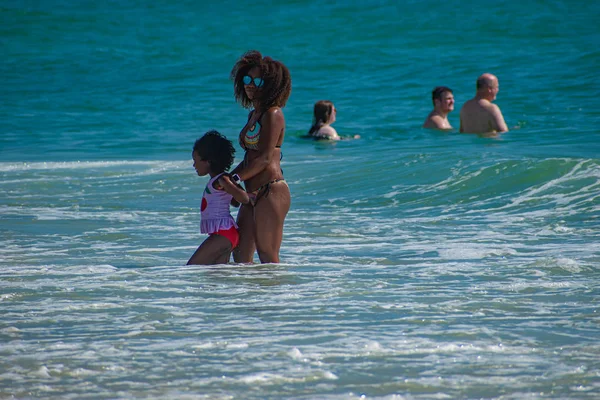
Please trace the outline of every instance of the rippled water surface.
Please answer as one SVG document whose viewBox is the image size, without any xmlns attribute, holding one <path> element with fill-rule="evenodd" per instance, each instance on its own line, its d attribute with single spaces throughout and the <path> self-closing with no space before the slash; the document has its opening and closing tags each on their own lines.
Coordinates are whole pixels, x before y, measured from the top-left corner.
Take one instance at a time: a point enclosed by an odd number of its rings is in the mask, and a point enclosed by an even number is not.
<svg viewBox="0 0 600 400">
<path fill-rule="evenodd" d="M 598 9 L 596 3 L 499 1 L 487 7 L 453 3 L 371 1 L 363 4 L 327 2 L 192 3 L 74 3 L 55 0 L 34 5 L 10 0 L 0 7 L 3 57 L 0 78 L 0 398 L 35 399 L 466 399 L 595 399 L 600 397 L 600 175 Z M 229 72 L 238 55 L 253 47 L 287 63 L 293 75 L 293 91 L 285 111 L 287 126 L 282 166 L 293 197 L 278 265 L 223 265 L 207 267 L 183 266 L 204 237 L 199 232 L 199 204 L 206 180 L 195 175 L 190 154 L 194 140 L 208 129 L 218 129 L 235 141 L 248 113 L 234 103 Z M 490 71 L 501 79 L 498 103 L 512 131 L 494 138 L 422 130 L 421 125 L 431 106 L 430 89 L 441 84 L 453 87 L 457 107 L 448 120 L 457 128 L 460 105 L 472 96 L 477 75 Z M 360 135 L 360 139 L 328 144 L 306 141 L 314 101 L 330 98 L 339 110 L 335 128 L 344 136 Z"/>
</svg>

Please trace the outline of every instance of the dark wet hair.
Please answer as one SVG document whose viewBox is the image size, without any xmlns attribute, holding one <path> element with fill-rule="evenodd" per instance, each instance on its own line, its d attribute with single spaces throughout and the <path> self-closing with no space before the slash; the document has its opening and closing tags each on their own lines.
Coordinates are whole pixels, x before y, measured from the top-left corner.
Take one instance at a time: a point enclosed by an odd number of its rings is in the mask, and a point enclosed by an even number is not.
<svg viewBox="0 0 600 400">
<path fill-rule="evenodd" d="M 273 59 L 268 56 L 263 57 L 259 51 L 255 50 L 250 50 L 241 56 L 235 64 L 230 74 L 230 78 L 234 83 L 234 96 L 237 102 L 241 104 L 244 108 L 252 108 L 253 102 L 248 98 L 244 89 L 243 78 L 253 67 L 259 67 L 264 84 L 258 93 L 260 106 L 265 110 L 273 106 L 284 107 L 291 93 L 291 76 L 287 67 L 282 63 Z"/>
<path fill-rule="evenodd" d="M 216 174 L 222 173 L 228 171 L 234 160 L 235 150 L 231 141 L 214 129 L 207 132 L 200 138 L 196 140 L 193 147 L 193 151 L 196 152 L 201 159 L 209 162 L 211 171 Z"/>
<path fill-rule="evenodd" d="M 327 123 L 330 119 L 333 112 L 334 106 L 332 102 L 328 100 L 321 100 L 314 103 L 313 119 L 313 123 L 307 135 L 311 136 L 318 132 L 321 127 Z"/>
<path fill-rule="evenodd" d="M 448 87 L 442 86 L 438 86 L 433 89 L 432 94 L 432 102 L 435 108 L 435 100 L 437 99 L 441 101 L 443 93 L 447 92 L 452 93 L 454 92 Z"/>
</svg>

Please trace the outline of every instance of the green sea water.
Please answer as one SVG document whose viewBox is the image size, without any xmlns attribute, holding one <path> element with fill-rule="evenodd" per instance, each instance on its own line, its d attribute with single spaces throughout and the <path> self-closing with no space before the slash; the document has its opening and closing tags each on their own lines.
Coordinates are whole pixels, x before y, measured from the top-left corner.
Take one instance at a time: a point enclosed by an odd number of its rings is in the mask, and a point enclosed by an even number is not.
<svg viewBox="0 0 600 400">
<path fill-rule="evenodd" d="M 3 1 L 0 13 L 0 398 L 33 399 L 137 398 L 210 399 L 489 399 L 594 399 L 600 397 L 600 285 L 600 79 L 600 5 L 591 1 L 407 2 L 382 1 L 184 2 Z M 222 265 L 209 268 L 183 265 L 205 237 L 199 233 L 199 205 L 206 179 L 196 176 L 190 155 L 194 140 L 211 128 L 222 132 L 235 142 L 239 161 L 244 154 L 235 140 L 248 114 L 235 103 L 229 73 L 240 54 L 254 48 L 287 64 L 292 74 L 292 94 L 284 112 L 287 121 L 282 166 L 293 196 L 278 265 Z M 511 131 L 494 138 L 425 130 L 420 127 L 431 108 L 431 90 L 440 84 L 453 88 L 457 106 L 448 119 L 457 128 L 460 106 L 474 94 L 476 76 L 488 71 L 499 77 L 498 104 Z M 360 135 L 360 139 L 321 144 L 302 138 L 310 127 L 314 101 L 333 100 L 338 111 L 335 127 L 342 136 Z"/>
</svg>

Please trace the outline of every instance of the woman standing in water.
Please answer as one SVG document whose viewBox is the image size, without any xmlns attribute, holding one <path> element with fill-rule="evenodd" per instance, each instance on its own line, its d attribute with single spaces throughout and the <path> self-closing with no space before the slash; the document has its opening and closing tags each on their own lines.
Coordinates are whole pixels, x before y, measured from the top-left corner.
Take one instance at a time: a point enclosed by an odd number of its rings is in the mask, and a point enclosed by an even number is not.
<svg viewBox="0 0 600 400">
<path fill-rule="evenodd" d="M 231 173 L 232 180 L 238 183 L 243 182 L 251 200 L 250 204 L 243 204 L 238 213 L 237 221 L 240 237 L 239 246 L 233 251 L 234 261 L 240 263 L 252 263 L 255 249 L 262 263 L 279 263 L 279 252 L 282 240 L 284 221 L 291 205 L 291 195 L 280 166 L 281 150 L 285 132 L 285 120 L 282 110 L 291 94 L 291 77 L 288 69 L 284 64 L 269 57 L 263 57 L 260 52 L 253 50 L 243 54 L 233 67 L 230 76 L 234 83 L 234 95 L 237 102 L 244 108 L 251 108 L 248 119 L 239 136 L 239 144 L 245 151 L 244 159 Z"/>
</svg>

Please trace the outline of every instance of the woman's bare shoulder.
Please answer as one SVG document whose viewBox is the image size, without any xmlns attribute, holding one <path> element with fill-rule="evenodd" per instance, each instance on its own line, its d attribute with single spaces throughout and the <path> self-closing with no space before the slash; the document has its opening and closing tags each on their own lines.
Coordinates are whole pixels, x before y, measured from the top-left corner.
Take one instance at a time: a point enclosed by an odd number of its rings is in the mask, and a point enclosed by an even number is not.
<svg viewBox="0 0 600 400">
<path fill-rule="evenodd" d="M 284 120 L 283 110 L 279 107 L 271 107 L 265 111 L 261 116 L 261 120 L 276 121 L 280 121 Z"/>
<path fill-rule="evenodd" d="M 315 136 L 331 139 L 329 140 L 335 140 L 339 139 L 339 136 L 336 130 L 332 127 L 328 125 L 326 126 L 321 127 Z"/>
</svg>

